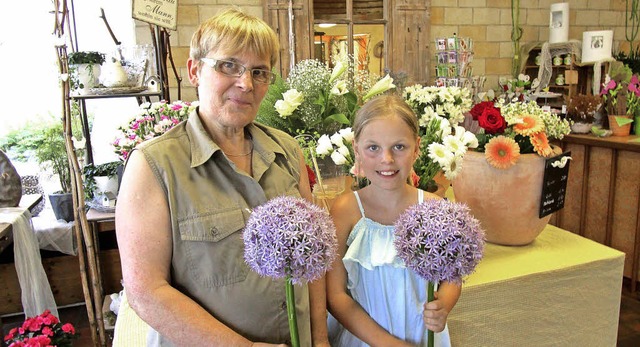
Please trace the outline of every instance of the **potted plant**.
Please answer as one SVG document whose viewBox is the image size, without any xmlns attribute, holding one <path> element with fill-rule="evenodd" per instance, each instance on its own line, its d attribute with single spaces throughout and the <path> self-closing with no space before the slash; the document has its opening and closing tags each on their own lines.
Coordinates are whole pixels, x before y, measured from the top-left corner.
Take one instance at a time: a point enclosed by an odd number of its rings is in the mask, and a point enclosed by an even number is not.
<svg viewBox="0 0 640 347">
<path fill-rule="evenodd" d="M 582 134 L 589 133 L 595 120 L 595 113 L 599 110 L 602 103 L 601 97 L 594 95 L 586 95 L 578 94 L 571 98 L 567 106 L 567 117 L 572 121 L 571 128 L 571 132 Z"/>
<path fill-rule="evenodd" d="M 122 161 L 115 161 L 96 165 L 90 164 L 85 165 L 83 169 L 84 182 L 83 183 L 85 195 L 85 200 L 91 201 L 95 198 L 95 194 L 109 191 L 116 194 L 118 191 L 119 180 L 115 180 L 118 178 L 118 173 L 122 166 Z"/>
<path fill-rule="evenodd" d="M 637 75 L 633 84 L 631 81 L 633 74 L 630 68 L 621 62 L 615 61 L 611 63 L 610 73 L 606 75 L 604 84 L 600 94 L 603 98 L 603 104 L 608 117 L 608 125 L 614 136 L 625 136 L 629 135 L 631 124 L 633 121 L 632 114 L 628 114 L 630 110 L 627 106 L 629 93 L 634 94 L 632 89 L 637 87 Z"/>
<path fill-rule="evenodd" d="M 92 88 L 98 85 L 98 79 L 100 75 L 100 65 L 105 62 L 105 55 L 102 53 L 94 51 L 79 51 L 77 52 L 73 52 L 68 55 L 68 61 L 71 80 L 71 89 L 79 94 L 86 94 L 90 88 Z"/>
<path fill-rule="evenodd" d="M 49 200 L 57 220 L 62 219 L 68 222 L 74 220 L 73 205 L 71 190 L 71 181 L 70 170 L 62 128 L 62 122 L 53 122 L 43 129 L 42 135 L 36 142 L 35 155 L 37 160 L 41 167 L 46 168 L 51 168 L 58 177 L 61 190 L 49 194 Z"/>
<path fill-rule="evenodd" d="M 0 142 L 0 148 L 9 151 L 16 160 L 26 162 L 34 159 L 43 170 L 51 170 L 58 179 L 59 185 L 58 189 L 49 194 L 49 200 L 53 209 L 56 219 L 62 219 L 66 221 L 74 220 L 73 206 L 71 192 L 71 181 L 70 170 L 63 132 L 63 123 L 58 119 L 54 118 L 49 120 L 24 124 L 26 125 L 9 133 Z M 83 138 L 78 127 L 78 134 L 74 134 L 74 146 L 80 151 L 84 141 L 76 141 L 77 138 Z"/>
</svg>

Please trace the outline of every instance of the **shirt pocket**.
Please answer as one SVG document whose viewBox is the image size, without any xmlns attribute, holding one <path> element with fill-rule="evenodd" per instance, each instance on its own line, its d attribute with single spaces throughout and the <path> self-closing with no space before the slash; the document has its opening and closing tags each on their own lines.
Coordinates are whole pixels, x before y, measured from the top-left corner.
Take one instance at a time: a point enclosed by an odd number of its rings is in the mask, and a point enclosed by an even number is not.
<svg viewBox="0 0 640 347">
<path fill-rule="evenodd" d="M 242 234 L 245 224 L 245 220 L 242 210 L 237 208 L 202 214 L 180 222 L 180 234 L 185 254 L 186 266 L 193 280 L 208 288 L 223 286 L 244 281 L 249 270 L 248 266 L 244 261 L 244 244 Z"/>
</svg>

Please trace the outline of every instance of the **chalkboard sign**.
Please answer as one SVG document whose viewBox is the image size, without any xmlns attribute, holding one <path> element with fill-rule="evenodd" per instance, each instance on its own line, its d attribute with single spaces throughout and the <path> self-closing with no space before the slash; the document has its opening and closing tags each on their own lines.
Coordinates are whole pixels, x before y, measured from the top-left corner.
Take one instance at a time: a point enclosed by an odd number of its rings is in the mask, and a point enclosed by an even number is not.
<svg viewBox="0 0 640 347">
<path fill-rule="evenodd" d="M 132 18 L 160 26 L 169 29 L 176 30 L 177 20 L 177 0 L 133 0 L 132 5 Z"/>
<path fill-rule="evenodd" d="M 558 156 L 547 159 L 546 158 L 539 214 L 539 219 L 550 214 L 563 208 L 570 165 L 570 156 L 571 152 L 565 152 Z"/>
</svg>

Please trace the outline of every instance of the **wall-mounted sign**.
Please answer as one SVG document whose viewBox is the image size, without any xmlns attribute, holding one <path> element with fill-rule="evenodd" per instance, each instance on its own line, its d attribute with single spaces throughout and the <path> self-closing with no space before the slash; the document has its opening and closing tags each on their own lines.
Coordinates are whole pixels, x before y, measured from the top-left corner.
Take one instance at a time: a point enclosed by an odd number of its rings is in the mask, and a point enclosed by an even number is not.
<svg viewBox="0 0 640 347">
<path fill-rule="evenodd" d="M 178 0 L 133 0 L 132 5 L 132 18 L 173 30 L 176 30 L 177 20 L 177 4 Z"/>
</svg>

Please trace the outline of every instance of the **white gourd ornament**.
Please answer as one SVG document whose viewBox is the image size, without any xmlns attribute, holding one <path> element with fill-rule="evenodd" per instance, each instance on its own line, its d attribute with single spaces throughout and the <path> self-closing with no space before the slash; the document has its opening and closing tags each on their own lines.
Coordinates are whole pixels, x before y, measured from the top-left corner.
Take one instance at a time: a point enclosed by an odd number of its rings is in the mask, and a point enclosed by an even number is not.
<svg viewBox="0 0 640 347">
<path fill-rule="evenodd" d="M 103 64 L 100 77 L 104 86 L 109 88 L 126 86 L 127 82 L 127 74 L 120 61 L 114 57 L 111 57 L 111 59 L 107 59 L 107 61 Z"/>
</svg>

